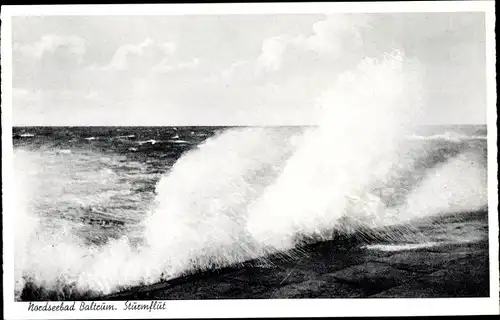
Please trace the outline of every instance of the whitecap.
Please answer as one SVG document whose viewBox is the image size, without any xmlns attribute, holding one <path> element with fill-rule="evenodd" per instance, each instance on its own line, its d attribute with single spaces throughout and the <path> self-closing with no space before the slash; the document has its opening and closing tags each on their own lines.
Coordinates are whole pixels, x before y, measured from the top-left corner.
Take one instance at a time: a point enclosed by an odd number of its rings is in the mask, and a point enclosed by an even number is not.
<svg viewBox="0 0 500 320">
<path fill-rule="evenodd" d="M 458 142 L 470 140 L 486 140 L 487 138 L 486 136 L 478 135 L 473 135 L 471 136 L 451 131 L 452 132 L 446 132 L 441 134 L 429 135 L 419 135 L 415 134 L 407 136 L 406 138 L 410 140 L 425 140 L 429 141 L 436 140 L 440 140 L 454 142 Z"/>
<path fill-rule="evenodd" d="M 364 249 L 380 251 L 388 252 L 405 251 L 418 249 L 434 247 L 440 245 L 442 245 L 442 243 L 436 242 L 427 242 L 423 243 L 419 243 L 397 244 L 378 244 L 366 245 L 362 247 Z"/>
<path fill-rule="evenodd" d="M 139 140 L 138 144 L 141 145 L 149 143 L 153 145 L 157 143 L 158 141 L 154 139 L 148 139 L 150 140 L 140 141 Z"/>
<path fill-rule="evenodd" d="M 24 133 L 19 136 L 21 137 L 34 137 L 35 135 L 36 134 L 28 133 Z"/>
</svg>

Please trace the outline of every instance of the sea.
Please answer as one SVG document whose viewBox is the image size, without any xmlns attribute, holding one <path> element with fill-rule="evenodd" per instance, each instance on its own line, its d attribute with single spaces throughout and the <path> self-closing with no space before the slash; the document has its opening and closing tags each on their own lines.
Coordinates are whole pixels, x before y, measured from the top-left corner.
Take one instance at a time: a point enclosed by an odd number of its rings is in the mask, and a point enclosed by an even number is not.
<svg viewBox="0 0 500 320">
<path fill-rule="evenodd" d="M 318 133 L 315 126 L 261 127 L 17 127 L 13 128 L 15 194 L 16 236 L 16 258 L 15 262 L 16 298 L 20 300 L 27 285 L 41 287 L 57 293 L 52 299 L 71 299 L 76 296 L 109 294 L 133 286 L 152 283 L 207 269 L 217 268 L 261 257 L 309 242 L 330 240 L 340 233 L 374 234 L 386 227 L 405 226 L 405 231 L 377 240 L 367 237 L 367 244 L 388 251 L 402 247 L 451 242 L 469 242 L 487 237 L 487 226 L 483 223 L 468 223 L 430 239 L 409 231 L 408 226 L 423 219 L 453 213 L 487 211 L 487 129 L 485 125 L 446 125 L 442 126 L 420 126 L 398 137 L 396 147 L 387 149 L 380 144 L 372 150 L 372 142 L 346 137 L 330 143 L 321 139 L 331 131 Z"/>
</svg>

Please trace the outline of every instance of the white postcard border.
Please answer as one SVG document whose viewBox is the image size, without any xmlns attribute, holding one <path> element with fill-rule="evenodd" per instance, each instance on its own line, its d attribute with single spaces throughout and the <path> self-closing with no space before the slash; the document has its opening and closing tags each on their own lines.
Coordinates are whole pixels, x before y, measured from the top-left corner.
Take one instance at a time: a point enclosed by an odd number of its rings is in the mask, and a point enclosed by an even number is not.
<svg viewBox="0 0 500 320">
<path fill-rule="evenodd" d="M 3 218 L 4 300 L 5 319 L 31 319 L 106 318 L 110 319 L 129 318 L 195 318 L 262 317 L 376 316 L 499 314 L 499 301 L 498 212 L 497 150 L 496 107 L 496 73 L 495 68 L 496 54 L 494 29 L 495 23 L 495 1 L 447 1 L 441 2 L 296 3 L 236 4 L 117 5 L 27 6 L 3 6 L 1 15 L 2 21 L 1 43 L 2 81 L 2 197 L 4 212 Z M 490 249 L 490 298 L 404 299 L 310 299 L 232 300 L 166 301 L 166 311 L 111 311 L 37 312 L 27 311 L 29 302 L 14 302 L 14 258 L 14 234 L 13 213 L 8 210 L 12 207 L 13 191 L 10 187 L 13 181 L 12 172 L 12 59 L 11 16 L 49 15 L 175 15 L 198 14 L 294 14 L 348 12 L 356 13 L 391 12 L 472 12 L 485 12 L 486 17 L 487 75 L 487 93 L 488 113 L 487 117 L 488 139 L 488 185 Z M 125 302 L 106 302 L 122 310 Z"/>
</svg>

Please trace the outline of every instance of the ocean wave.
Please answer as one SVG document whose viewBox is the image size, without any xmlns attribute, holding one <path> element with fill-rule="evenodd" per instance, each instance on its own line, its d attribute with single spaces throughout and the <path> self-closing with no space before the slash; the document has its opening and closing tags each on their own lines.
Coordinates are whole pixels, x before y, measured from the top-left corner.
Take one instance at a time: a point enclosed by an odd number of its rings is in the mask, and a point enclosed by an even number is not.
<svg viewBox="0 0 500 320">
<path fill-rule="evenodd" d="M 19 136 L 24 138 L 27 137 L 34 137 L 35 135 L 36 134 L 28 133 L 22 133 L 24 134 L 20 134 Z"/>
<path fill-rule="evenodd" d="M 374 250 L 390 252 L 397 251 L 405 251 L 426 248 L 430 248 L 439 246 L 444 244 L 441 242 L 425 242 L 423 243 L 416 243 L 400 244 L 402 243 L 396 244 L 378 244 L 366 245 L 362 247 L 369 250 Z"/>
<path fill-rule="evenodd" d="M 426 141 L 435 140 L 441 140 L 453 142 L 459 142 L 471 140 L 486 140 L 488 136 L 478 135 L 466 135 L 451 131 L 440 134 L 430 135 L 427 136 L 423 135 L 419 135 L 413 134 L 406 137 L 407 139 L 414 140 L 428 140 Z"/>
<path fill-rule="evenodd" d="M 153 145 L 155 144 L 159 142 L 161 142 L 154 139 L 147 139 L 149 140 L 139 141 L 136 143 L 140 145 L 149 144 Z"/>
<path fill-rule="evenodd" d="M 177 144 L 190 144 L 191 142 L 184 140 L 169 140 L 166 142 Z"/>
<path fill-rule="evenodd" d="M 16 245 L 16 287 L 18 296 L 26 283 L 63 293 L 69 288 L 78 293 L 106 294 L 126 287 L 169 279 L 195 271 L 221 267 L 291 249 L 305 242 L 329 240 L 340 234 L 378 234 L 381 228 L 396 227 L 389 236 L 392 241 L 402 243 L 412 231 L 407 226 L 420 219 L 442 215 L 446 213 L 474 211 L 487 205 L 486 170 L 479 154 L 471 150 L 449 151 L 449 156 L 418 164 L 423 153 L 433 159 L 447 150 L 428 150 L 426 144 L 414 150 L 405 150 L 403 124 L 412 121 L 412 113 L 419 106 L 418 73 L 398 52 L 379 59 L 365 59 L 357 69 L 340 77 L 334 87 L 319 98 L 318 117 L 321 121 L 320 126 L 303 129 L 234 128 L 223 131 L 182 155 L 156 185 L 155 198 L 140 226 L 142 241 L 137 245 L 127 233 L 100 246 L 89 245 L 68 228 L 61 232 L 46 232 L 23 198 L 18 199 L 22 214 L 16 215 L 22 232 L 17 236 L 22 238 Z M 19 196 L 29 198 L 32 186 L 21 178 Z M 398 195 L 401 199 L 397 202 L 387 201 L 388 195 Z M 151 138 L 138 144 L 160 142 Z M 30 228 L 24 228 L 23 220 L 30 221 Z M 432 240 L 422 237 L 419 242 L 425 244 Z"/>
</svg>

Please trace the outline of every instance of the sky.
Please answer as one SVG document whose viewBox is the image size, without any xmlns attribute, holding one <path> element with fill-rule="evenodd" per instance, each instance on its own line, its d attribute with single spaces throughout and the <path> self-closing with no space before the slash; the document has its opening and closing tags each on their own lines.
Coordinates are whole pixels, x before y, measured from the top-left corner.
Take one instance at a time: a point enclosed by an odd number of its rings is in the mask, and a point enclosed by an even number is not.
<svg viewBox="0 0 500 320">
<path fill-rule="evenodd" d="M 13 82 L 13 125 L 217 125 L 314 124 L 310 110 L 319 95 L 329 87 L 341 73 L 354 67 L 365 57 L 378 56 L 394 48 L 403 50 L 407 57 L 418 60 L 424 71 L 425 113 L 420 121 L 425 124 L 486 123 L 485 34 L 484 13 L 399 13 L 312 15 L 308 14 L 268 15 L 201 15 L 151 16 L 34 16 L 12 18 Z"/>
</svg>

